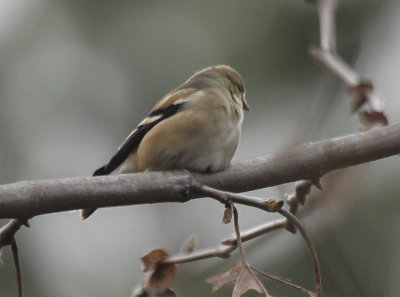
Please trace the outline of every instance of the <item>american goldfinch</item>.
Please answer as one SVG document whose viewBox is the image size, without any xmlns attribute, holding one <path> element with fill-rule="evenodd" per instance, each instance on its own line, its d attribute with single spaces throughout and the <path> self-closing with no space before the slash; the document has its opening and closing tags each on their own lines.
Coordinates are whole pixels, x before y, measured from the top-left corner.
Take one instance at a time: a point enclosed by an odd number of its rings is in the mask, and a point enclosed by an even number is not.
<svg viewBox="0 0 400 297">
<path fill-rule="evenodd" d="M 115 154 L 107 164 L 94 172 L 93 176 L 162 170 L 185 169 L 196 172 L 215 172 L 224 170 L 228 167 L 237 147 L 240 135 L 243 118 L 243 110 L 249 110 L 245 97 L 244 85 L 240 74 L 228 66 L 220 65 L 201 70 L 193 75 L 183 84 L 165 95 L 155 106 L 144 120 L 130 134 L 122 143 Z M 83 219 L 91 215 L 96 209 L 85 209 L 80 212 Z"/>
</svg>

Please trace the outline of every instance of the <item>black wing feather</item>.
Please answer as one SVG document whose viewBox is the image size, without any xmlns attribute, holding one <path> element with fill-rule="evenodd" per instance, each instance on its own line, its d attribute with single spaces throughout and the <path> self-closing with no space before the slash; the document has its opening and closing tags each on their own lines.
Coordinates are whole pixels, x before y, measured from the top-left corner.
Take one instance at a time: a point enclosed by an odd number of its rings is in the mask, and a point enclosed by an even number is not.
<svg viewBox="0 0 400 297">
<path fill-rule="evenodd" d="M 161 115 L 160 118 L 148 124 L 138 126 L 135 132 L 130 136 L 119 149 L 116 154 L 112 157 L 108 164 L 96 170 L 93 174 L 93 176 L 108 175 L 116 169 L 126 160 L 130 153 L 137 149 L 142 140 L 147 133 L 149 131 L 156 125 L 160 122 L 173 115 L 180 111 L 184 107 L 184 103 L 180 103 L 178 104 L 170 104 L 167 108 L 154 110 L 147 116 L 150 117 Z"/>
</svg>

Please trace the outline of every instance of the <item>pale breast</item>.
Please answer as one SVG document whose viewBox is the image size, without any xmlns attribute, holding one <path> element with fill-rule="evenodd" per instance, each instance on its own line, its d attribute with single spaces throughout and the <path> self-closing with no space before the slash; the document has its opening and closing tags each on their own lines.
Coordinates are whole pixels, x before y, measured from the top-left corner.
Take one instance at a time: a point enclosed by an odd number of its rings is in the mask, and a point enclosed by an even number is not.
<svg viewBox="0 0 400 297">
<path fill-rule="evenodd" d="M 240 127 L 229 127 L 229 129 L 220 130 L 216 130 L 216 133 L 206 141 L 207 145 L 201 147 L 192 153 L 188 152 L 187 157 L 182 159 L 182 167 L 186 166 L 190 170 L 201 172 L 215 172 L 224 170 L 229 167 L 231 161 L 236 150 L 238 143 L 240 131 Z"/>
<path fill-rule="evenodd" d="M 137 171 L 152 170 L 186 169 L 198 172 L 212 172 L 227 169 L 236 149 L 240 134 L 241 124 L 218 118 L 226 116 L 226 112 L 222 110 L 214 114 L 209 114 L 209 111 L 190 110 L 188 109 L 161 122 L 148 132 L 139 147 L 137 153 Z"/>
</svg>

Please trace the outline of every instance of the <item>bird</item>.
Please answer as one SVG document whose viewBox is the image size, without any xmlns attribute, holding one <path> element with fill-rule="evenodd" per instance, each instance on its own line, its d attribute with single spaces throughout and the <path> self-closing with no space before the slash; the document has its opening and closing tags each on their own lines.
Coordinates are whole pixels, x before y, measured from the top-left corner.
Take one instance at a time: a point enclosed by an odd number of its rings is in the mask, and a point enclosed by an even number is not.
<svg viewBox="0 0 400 297">
<path fill-rule="evenodd" d="M 243 110 L 249 110 L 245 95 L 245 89 L 242 77 L 238 72 L 229 66 L 222 65 L 205 68 L 195 73 L 184 83 L 164 96 L 154 107 L 143 121 L 124 140 L 108 163 L 95 171 L 92 176 L 98 176 L 150 171 L 185 169 L 193 172 L 210 173 L 222 171 L 228 168 L 237 148 L 240 136 L 243 119 Z M 96 209 L 81 209 L 81 217 L 86 220 Z"/>
</svg>

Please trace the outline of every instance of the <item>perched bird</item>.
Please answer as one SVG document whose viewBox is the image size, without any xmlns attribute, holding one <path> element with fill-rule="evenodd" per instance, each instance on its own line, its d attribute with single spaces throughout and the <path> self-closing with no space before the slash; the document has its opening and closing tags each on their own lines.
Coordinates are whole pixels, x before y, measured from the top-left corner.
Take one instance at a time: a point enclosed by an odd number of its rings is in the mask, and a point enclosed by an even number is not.
<svg viewBox="0 0 400 297">
<path fill-rule="evenodd" d="M 155 106 L 149 114 L 123 142 L 109 163 L 95 171 L 92 176 L 149 171 L 180 169 L 185 169 L 196 172 L 215 172 L 224 170 L 228 167 L 237 147 L 240 135 L 243 118 L 243 110 L 249 110 L 245 97 L 244 85 L 240 74 L 228 66 L 221 65 L 201 70 L 193 75 L 183 84 L 165 95 Z M 96 209 L 85 209 L 80 212 L 83 219 L 89 217 Z"/>
</svg>

